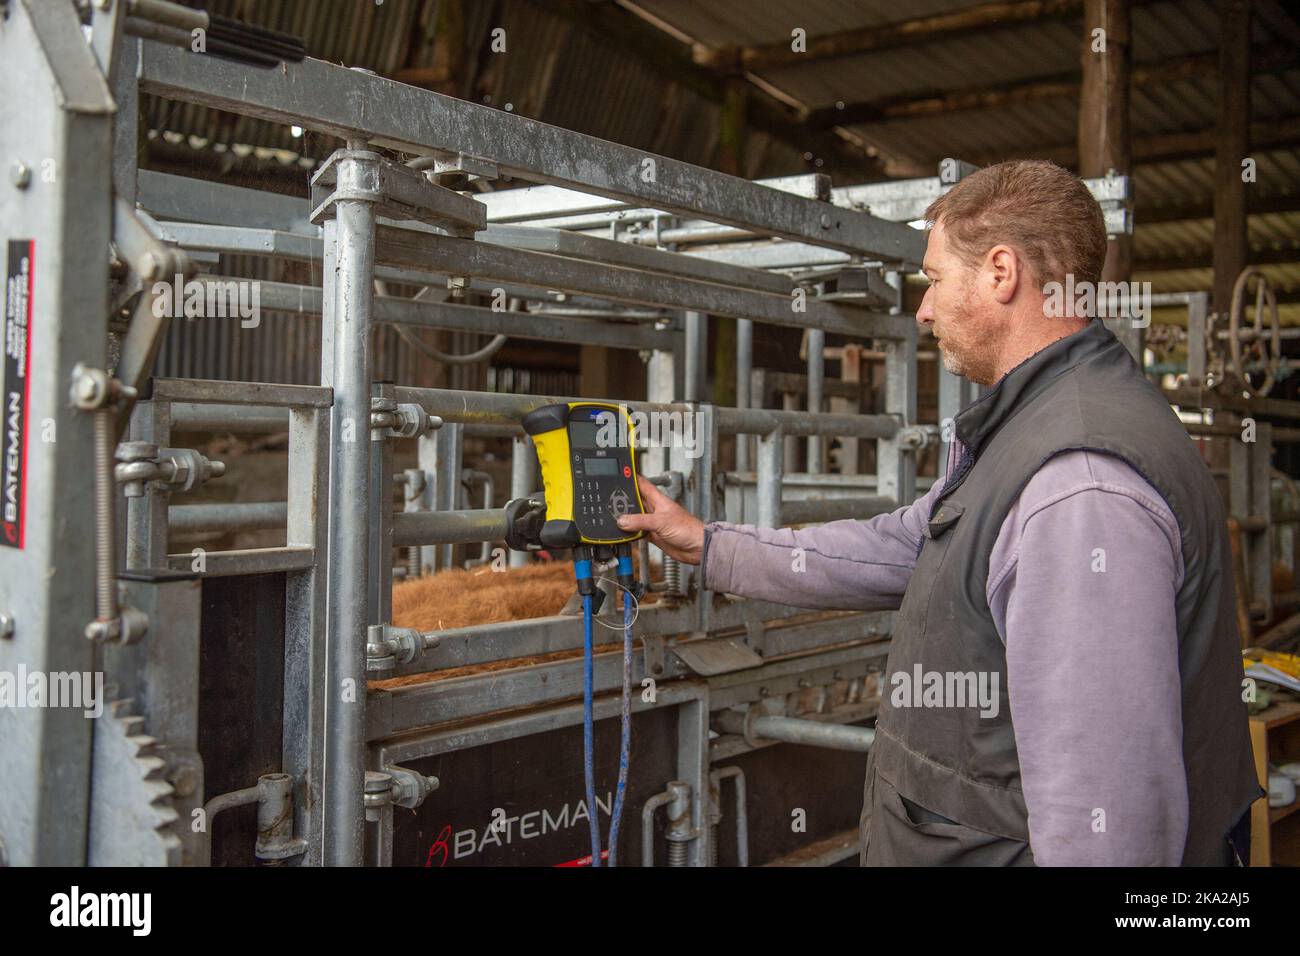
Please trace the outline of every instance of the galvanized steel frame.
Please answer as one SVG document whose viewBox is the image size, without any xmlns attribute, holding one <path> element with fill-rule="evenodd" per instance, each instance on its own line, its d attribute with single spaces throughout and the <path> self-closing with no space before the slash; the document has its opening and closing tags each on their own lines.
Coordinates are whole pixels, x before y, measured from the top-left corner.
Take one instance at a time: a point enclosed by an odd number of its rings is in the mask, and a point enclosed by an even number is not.
<svg viewBox="0 0 1300 956">
<path fill-rule="evenodd" d="M 698 415 L 704 432 L 701 458 L 673 448 L 658 465 L 680 475 L 683 501 L 702 518 L 722 517 L 721 477 L 713 472 L 719 435 L 758 435 L 761 521 L 776 525 L 783 517 L 781 444 L 786 436 L 874 438 L 880 444 L 876 504 L 909 502 L 915 493 L 915 458 L 905 434 L 915 422 L 915 326 L 896 300 L 886 312 L 820 299 L 808 288 L 806 311 L 789 307 L 798 287 L 783 276 L 567 232 L 494 225 L 475 241 L 378 221 L 370 199 L 340 192 L 319 232 L 294 202 L 135 170 L 133 156 L 110 165 L 106 116 L 94 116 L 82 156 L 100 173 L 74 180 L 83 205 L 106 196 L 110 167 L 123 195 L 139 190 L 145 210 L 182 222 L 160 223 L 163 234 L 194 249 L 319 258 L 329 279 L 321 289 L 268 285 L 272 306 L 322 314 L 322 372 L 320 387 L 157 378 L 132 415 L 132 437 L 165 445 L 177 427 L 289 428 L 289 499 L 275 508 L 187 511 L 157 486 L 129 504 L 124 541 L 131 569 L 196 571 L 202 576 L 286 573 L 284 771 L 295 778 L 295 831 L 309 847 L 296 862 L 349 864 L 391 860 L 391 817 L 373 832 L 368 852 L 362 809 L 361 774 L 453 746 L 473 746 L 574 721 L 579 664 L 563 658 L 483 675 L 430 681 L 394 690 L 365 691 L 367 625 L 387 623 L 393 547 L 417 543 L 423 552 L 502 531 L 504 518 L 491 510 L 457 510 L 462 432 L 491 426 L 513 434 L 523 412 L 558 398 L 457 392 L 374 384 L 368 368 L 368 331 L 375 321 L 527 334 L 532 334 L 654 352 L 651 402 L 628 402 L 632 409 Z M 366 170 L 366 146 L 470 156 L 500 172 L 658 211 L 891 264 L 893 288 L 900 269 L 918 265 L 925 238 L 906 226 L 826 203 L 816 178 L 757 184 L 314 60 L 258 71 L 146 41 L 123 40 L 124 99 L 145 92 L 344 136 L 339 177 Z M 645 646 L 637 670 L 664 682 L 656 706 L 679 707 L 678 775 L 692 787 L 693 865 L 708 865 L 709 711 L 740 707 L 814 683 L 864 679 L 888 649 L 889 613 L 820 615 L 700 591 L 643 611 L 637 628 Z M 877 338 L 886 350 L 889 386 L 883 415 L 844 415 L 711 406 L 697 402 L 708 313 L 773 324 Z M 477 277 L 526 292 L 561 287 L 602 301 L 656 306 L 680 317 L 664 327 L 493 313 L 457 303 L 420 303 L 372 294 L 374 277 L 436 282 L 449 275 Z M 577 647 L 575 619 L 560 617 L 444 632 L 426 659 L 393 673 L 420 673 Z M 392 442 L 370 430 L 370 402 L 376 397 L 417 404 L 444 424 L 421 442 L 420 468 L 431 478 L 418 500 L 428 512 L 391 513 Z M 193 528 L 212 516 L 227 526 L 274 520 L 284 514 L 286 545 L 253 551 L 166 554 L 169 522 Z M 739 632 L 760 663 L 751 670 L 704 677 L 693 674 L 673 647 Z M 78 862 L 76 843 L 42 849 L 48 826 L 17 850 L 19 860 Z M 57 275 L 72 281 L 71 263 L 104 255 L 107 233 L 83 231 Z M 619 675 L 611 654 L 597 658 L 598 713 L 611 713 Z M 74 422 L 61 435 L 59 456 L 89 448 L 89 436 Z M 93 361 L 107 309 L 85 303 L 99 327 L 75 347 Z M 70 740 L 64 751 L 42 753 L 41 761 L 84 763 Z M 84 624 L 88 587 L 63 612 Z M 120 117 L 117 140 L 120 152 L 134 117 Z M 532 476 L 520 467 L 511 491 L 517 495 Z M 473 722 L 453 733 L 442 726 L 452 719 Z M 349 684 L 360 691 L 344 704 L 339 690 Z M 55 310 L 65 329 L 75 311 Z M 486 716 L 526 705 L 541 710 Z M 526 441 L 514 441 L 515 454 L 531 454 Z"/>
</svg>

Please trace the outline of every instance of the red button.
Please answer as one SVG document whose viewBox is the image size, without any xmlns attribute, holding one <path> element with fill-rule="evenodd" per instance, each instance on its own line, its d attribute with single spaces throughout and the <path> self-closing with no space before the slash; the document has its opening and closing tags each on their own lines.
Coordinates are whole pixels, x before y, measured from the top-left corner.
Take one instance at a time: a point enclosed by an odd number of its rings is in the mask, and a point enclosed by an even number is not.
<svg viewBox="0 0 1300 956">
<path fill-rule="evenodd" d="M 624 466 L 623 472 L 624 476 L 630 478 L 631 472 L 630 466 Z"/>
</svg>

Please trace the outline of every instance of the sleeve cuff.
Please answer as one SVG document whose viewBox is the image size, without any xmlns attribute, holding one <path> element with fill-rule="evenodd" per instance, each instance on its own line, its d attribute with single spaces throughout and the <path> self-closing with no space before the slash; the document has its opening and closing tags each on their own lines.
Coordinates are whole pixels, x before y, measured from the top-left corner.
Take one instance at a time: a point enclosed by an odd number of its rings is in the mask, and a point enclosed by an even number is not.
<svg viewBox="0 0 1300 956">
<path fill-rule="evenodd" d="M 702 590 L 712 590 L 708 587 L 707 570 L 707 561 L 711 532 L 710 527 L 706 524 L 704 528 L 704 535 L 699 568 L 699 575 Z"/>
</svg>

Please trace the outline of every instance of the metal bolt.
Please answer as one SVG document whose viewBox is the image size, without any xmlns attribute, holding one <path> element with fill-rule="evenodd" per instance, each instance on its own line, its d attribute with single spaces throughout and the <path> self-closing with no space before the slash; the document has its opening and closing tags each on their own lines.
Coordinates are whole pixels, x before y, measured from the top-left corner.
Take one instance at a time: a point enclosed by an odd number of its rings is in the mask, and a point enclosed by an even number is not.
<svg viewBox="0 0 1300 956">
<path fill-rule="evenodd" d="M 153 252 L 146 252 L 140 258 L 138 265 L 138 272 L 144 279 L 151 280 L 159 278 L 163 272 L 163 264 Z"/>
<path fill-rule="evenodd" d="M 97 392 L 97 384 L 92 376 L 88 375 L 84 375 L 79 377 L 75 385 L 77 398 L 89 402 L 94 398 Z"/>
<path fill-rule="evenodd" d="M 21 190 L 29 187 L 31 180 L 31 170 L 25 163 L 15 160 L 11 166 L 11 180 L 14 186 Z"/>
<path fill-rule="evenodd" d="M 10 639 L 14 636 L 15 626 L 13 617 L 9 613 L 0 612 L 0 639 Z"/>
<path fill-rule="evenodd" d="M 831 225 L 831 220 L 829 214 L 823 213 L 820 217 L 819 222 L 822 229 L 829 229 Z"/>
<path fill-rule="evenodd" d="M 188 765 L 180 767 L 171 779 L 172 785 L 177 796 L 184 797 L 192 795 L 197 790 L 198 782 L 198 776 L 195 768 Z"/>
</svg>

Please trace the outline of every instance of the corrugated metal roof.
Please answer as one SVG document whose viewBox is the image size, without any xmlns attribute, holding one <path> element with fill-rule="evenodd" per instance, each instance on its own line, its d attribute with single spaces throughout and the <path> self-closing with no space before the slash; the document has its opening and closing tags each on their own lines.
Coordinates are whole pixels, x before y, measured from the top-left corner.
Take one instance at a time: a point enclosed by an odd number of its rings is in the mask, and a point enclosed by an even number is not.
<svg viewBox="0 0 1300 956">
<path fill-rule="evenodd" d="M 467 47 L 483 64 L 470 95 L 499 108 L 703 165 L 718 164 L 719 106 L 598 36 L 538 0 L 465 3 Z M 1077 72 L 1081 40 L 1078 22 L 1055 20 L 980 32 L 929 43 L 758 71 L 762 80 L 809 109 L 1020 83 Z M 382 4 L 305 0 L 190 0 L 192 5 L 300 35 L 313 56 L 390 75 L 433 63 L 436 0 L 385 0 Z M 923 115 L 855 125 L 846 132 L 888 158 L 898 175 L 930 175 L 938 158 L 952 156 L 985 160 L 1014 157 L 1026 149 L 1070 148 L 1077 136 L 1077 96 L 1012 102 L 1000 108 Z M 876 0 L 616 0 L 646 13 L 709 49 L 785 43 L 794 27 L 803 27 L 810 38 L 976 6 L 982 1 L 914 0 L 906 4 Z M 331 138 L 292 135 L 288 128 L 190 106 L 145 98 L 146 125 L 181 143 L 155 141 L 158 153 L 183 160 L 187 150 L 240 172 L 258 168 L 256 157 L 242 157 L 244 144 L 271 149 L 261 168 L 288 168 L 305 189 L 306 168 L 338 145 Z M 1212 155 L 1141 164 L 1134 171 L 1138 226 L 1134 254 L 1138 261 L 1204 260 L 1211 251 L 1212 227 L 1208 217 L 1215 182 Z M 1137 3 L 1132 14 L 1134 63 L 1143 64 L 1214 52 L 1218 43 L 1218 14 L 1213 0 Z M 1192 79 L 1136 85 L 1132 97 L 1133 138 L 1211 130 L 1216 126 L 1216 76 L 1211 69 Z M 1300 234 L 1300 213 L 1266 211 L 1269 197 L 1294 197 L 1300 185 L 1300 150 L 1254 150 L 1258 174 L 1249 191 L 1266 212 L 1250 216 L 1250 244 L 1260 250 L 1293 249 Z M 1252 116 L 1258 122 L 1300 116 L 1300 69 L 1255 76 L 1252 86 Z M 750 130 L 741 173 L 752 178 L 805 169 L 800 148 Z M 1277 0 L 1253 0 L 1255 44 L 1293 43 L 1298 31 Z M 1208 269 L 1183 269 L 1158 273 L 1162 289 L 1177 291 L 1210 286 Z M 507 30 L 508 55 L 481 54 L 489 31 L 498 24 Z M 1269 266 L 1284 290 L 1296 291 L 1298 266 Z M 1178 223 L 1143 220 L 1171 207 L 1193 216 Z"/>
<path fill-rule="evenodd" d="M 700 42 L 712 47 L 771 44 L 789 40 L 793 28 L 802 26 L 810 37 L 881 25 L 905 18 L 921 17 L 980 4 L 986 0 L 967 0 L 955 3 L 950 0 L 909 0 L 903 12 L 897 0 L 857 0 L 851 3 L 835 0 L 715 0 L 703 4 L 699 0 L 635 0 L 631 4 L 670 24 Z"/>
</svg>

